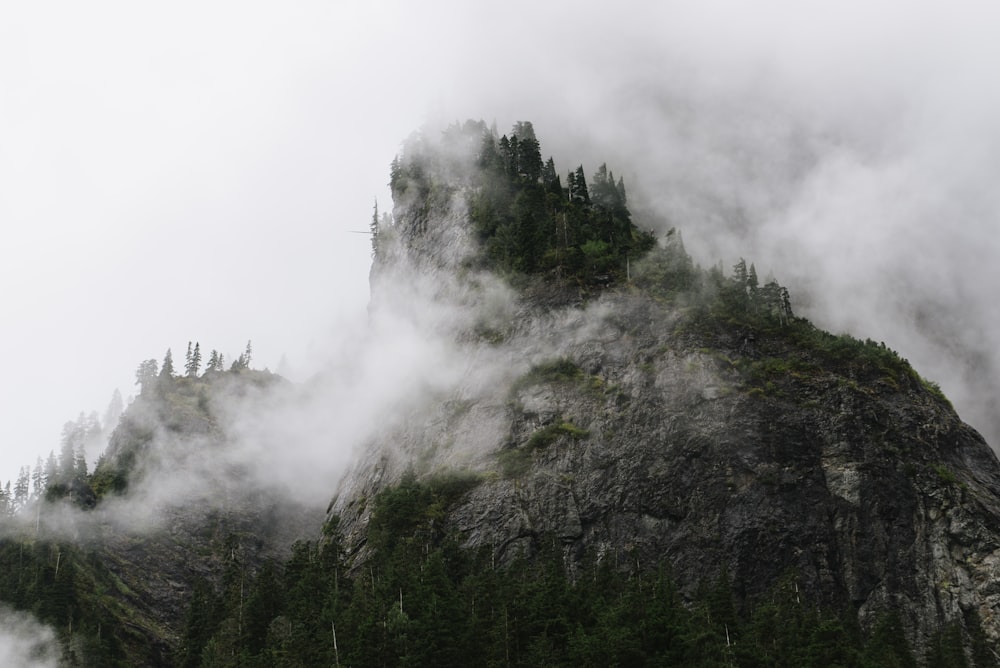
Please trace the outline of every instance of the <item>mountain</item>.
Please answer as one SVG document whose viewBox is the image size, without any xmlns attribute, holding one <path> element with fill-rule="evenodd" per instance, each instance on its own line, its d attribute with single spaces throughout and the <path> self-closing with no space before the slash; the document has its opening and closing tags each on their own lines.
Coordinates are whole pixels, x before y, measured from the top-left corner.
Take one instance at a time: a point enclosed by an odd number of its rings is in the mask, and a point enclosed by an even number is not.
<svg viewBox="0 0 1000 668">
<path fill-rule="evenodd" d="M 196 378 L 154 373 L 143 378 L 142 392 L 126 409 L 93 473 L 67 480 L 48 479 L 46 492 L 4 523 L 0 549 L 0 601 L 31 612 L 59 631 L 63 664 L 87 666 L 156 666 L 187 665 L 184 638 L 199 631 L 191 615 L 192 600 L 238 599 L 247 579 L 269 560 L 284 561 L 294 540 L 314 535 L 322 519 L 322 503 L 310 508 L 291 501 L 277 490 L 257 484 L 244 463 L 234 456 L 226 415 L 233 410 L 246 410 L 266 395 L 270 399 L 287 381 L 268 373 L 245 368 L 228 371 L 209 371 Z"/>
<path fill-rule="evenodd" d="M 94 473 L 53 481 L 45 495 L 11 519 L 0 545 L 0 600 L 30 611 L 57 631 L 66 663 L 80 665 L 271 666 L 376 665 L 993 666 L 999 662 L 1000 466 L 990 446 L 959 418 L 945 396 L 884 343 L 825 333 L 794 313 L 791 291 L 741 259 L 731 270 L 697 267 L 676 229 L 631 217 L 625 182 L 603 164 L 588 178 L 582 165 L 562 178 L 525 121 L 503 137 L 480 121 L 412 135 L 390 169 L 394 211 L 372 218 L 371 325 L 423 343 L 424 360 L 396 354 L 378 370 L 378 384 L 407 387 L 403 400 L 389 401 L 329 498 L 304 506 L 256 474 L 242 438 L 255 427 L 250 416 L 298 396 L 291 383 L 248 365 L 179 377 L 140 365 L 141 394 L 125 413 Z"/>
<path fill-rule="evenodd" d="M 396 166 L 393 238 L 405 240 L 375 259 L 372 291 L 393 290 L 400 264 L 426 271 L 465 273 L 467 284 L 486 283 L 475 271 L 503 272 L 516 287 L 506 314 L 492 315 L 488 291 L 459 290 L 461 303 L 485 309 L 479 321 L 455 336 L 465 341 L 470 367 L 492 379 L 438 398 L 381 440 L 346 478 L 334 507 L 349 553 L 360 563 L 370 558 L 371 524 L 383 508 L 369 501 L 404 480 L 429 481 L 457 467 L 472 476 L 467 489 L 427 522 L 468 550 L 484 549 L 500 564 L 535 558 L 551 540 L 569 577 L 580 577 L 591 561 L 611 562 L 632 577 L 668 568 L 684 601 L 695 602 L 706 581 L 722 576 L 730 580 L 734 605 L 746 620 L 776 596 L 775 588 L 790 582 L 805 605 L 835 613 L 865 638 L 893 618 L 918 658 L 933 657 L 943 635 L 958 634 L 973 665 L 993 665 L 1000 628 L 995 587 L 1000 480 L 996 456 L 979 435 L 961 421 L 945 397 L 885 344 L 831 335 L 792 315 L 788 291 L 772 280 L 763 285 L 742 259 L 728 276 L 719 268 L 697 269 L 673 230 L 641 262 L 627 262 L 627 252 L 646 243 L 639 229 L 622 234 L 607 206 L 585 203 L 611 222 L 603 229 L 584 222 L 564 245 L 559 221 L 581 217 L 571 192 L 563 205 L 547 202 L 529 214 L 517 209 L 546 183 L 507 167 L 506 192 L 498 196 L 488 150 L 457 151 L 491 135 L 480 124 L 450 127 L 438 147 L 428 147 L 425 136 L 410 142 Z M 525 218 L 550 237 L 531 264 L 513 241 Z M 606 245 L 607 261 L 591 262 L 586 248 L 596 239 Z M 482 201 L 512 201 L 498 216 Z M 498 253 L 501 241 L 516 250 Z"/>
</svg>

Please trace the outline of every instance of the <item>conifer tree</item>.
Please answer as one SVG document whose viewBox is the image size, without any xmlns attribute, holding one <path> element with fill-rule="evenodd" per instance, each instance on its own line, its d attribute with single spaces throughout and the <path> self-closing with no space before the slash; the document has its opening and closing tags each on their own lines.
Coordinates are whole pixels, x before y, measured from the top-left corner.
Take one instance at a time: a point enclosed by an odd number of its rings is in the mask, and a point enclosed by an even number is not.
<svg viewBox="0 0 1000 668">
<path fill-rule="evenodd" d="M 213 349 L 210 354 L 209 360 L 206 367 L 206 373 L 222 371 L 223 370 L 221 361 L 221 357 L 217 350 Z"/>
<path fill-rule="evenodd" d="M 29 498 L 29 467 L 22 465 L 15 483 L 13 494 L 13 504 L 18 509 L 24 508 Z"/>
<path fill-rule="evenodd" d="M 102 434 L 106 437 L 115 428 L 121 416 L 124 406 L 121 394 L 116 387 L 113 393 L 102 422 L 103 427 Z M 154 364 L 156 360 L 151 360 Z M 151 375 L 156 376 L 155 372 Z"/>
<path fill-rule="evenodd" d="M 136 384 L 140 386 L 140 394 L 153 387 L 152 382 L 158 377 L 159 369 L 156 359 L 149 359 L 141 363 L 136 371 Z"/>
<path fill-rule="evenodd" d="M 74 478 L 80 480 L 85 480 L 88 472 L 85 448 L 84 443 L 79 443 L 75 455 L 75 463 Z"/>
<path fill-rule="evenodd" d="M 57 459 L 53 451 L 50 450 L 50 453 L 45 464 L 45 489 L 47 489 L 57 481 L 59 472 Z"/>
<path fill-rule="evenodd" d="M 557 194 L 561 194 L 562 190 L 561 181 L 555 167 L 553 158 L 549 157 L 542 168 L 541 175 L 543 185 L 547 191 Z"/>
<path fill-rule="evenodd" d="M 160 378 L 172 379 L 174 375 L 174 369 L 172 357 L 172 352 L 170 348 L 168 348 L 165 354 L 160 372 Z"/>
<path fill-rule="evenodd" d="M 193 349 L 192 349 L 190 341 L 188 347 L 188 352 L 186 358 L 185 372 L 188 377 L 193 378 L 197 377 L 200 369 L 201 360 L 200 343 L 196 342 Z"/>
<path fill-rule="evenodd" d="M 249 369 L 252 357 L 252 350 L 251 341 L 248 341 L 245 351 L 237 359 L 231 366 L 231 370 Z"/>
<path fill-rule="evenodd" d="M 591 200 L 582 164 L 575 171 L 570 174 L 569 185 L 570 183 L 570 200 L 586 204 L 590 204 Z"/>
<path fill-rule="evenodd" d="M 0 488 L 0 516 L 6 516 L 12 513 L 12 499 L 11 484 L 9 480 L 3 488 Z"/>
<path fill-rule="evenodd" d="M 539 143 L 536 137 L 531 122 L 520 121 L 515 124 L 512 132 L 511 147 L 514 153 L 515 173 L 527 183 L 537 183 L 541 176 L 542 168 L 542 162 Z"/>
<path fill-rule="evenodd" d="M 736 265 L 734 265 L 732 278 L 739 286 L 744 287 L 747 285 L 748 276 L 748 272 L 745 260 L 741 257 Z"/>
<path fill-rule="evenodd" d="M 54 481 L 50 476 L 50 482 L 66 483 L 72 479 L 76 468 L 76 453 L 78 445 L 82 445 L 84 438 L 84 417 L 82 412 L 76 422 L 68 422 L 64 423 L 57 473 Z"/>
<path fill-rule="evenodd" d="M 43 461 L 40 456 L 36 458 L 36 464 L 32 472 L 32 496 L 36 498 L 41 496 L 47 483 Z"/>
<path fill-rule="evenodd" d="M 376 258 L 378 255 L 378 246 L 379 228 L 380 224 L 377 197 L 374 202 L 374 206 L 373 215 L 370 224 L 370 237 L 372 258 Z"/>
</svg>

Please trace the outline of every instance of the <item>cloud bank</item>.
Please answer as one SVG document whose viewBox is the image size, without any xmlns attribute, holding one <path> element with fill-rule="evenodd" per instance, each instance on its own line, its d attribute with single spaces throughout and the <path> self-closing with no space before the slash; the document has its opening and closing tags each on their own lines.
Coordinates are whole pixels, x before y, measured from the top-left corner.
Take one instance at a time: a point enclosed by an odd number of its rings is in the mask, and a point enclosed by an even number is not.
<svg viewBox="0 0 1000 668">
<path fill-rule="evenodd" d="M 0 665 L 24 668 L 54 668 L 59 665 L 59 649 L 54 631 L 50 628 L 41 624 L 28 614 L 11 610 L 4 606 L 0 606 Z"/>
<path fill-rule="evenodd" d="M 2 426 L 4 480 L 55 446 L 64 419 L 103 405 L 114 386 L 128 396 L 136 363 L 188 339 L 235 351 L 250 337 L 271 369 L 285 352 L 301 379 L 320 368 L 367 299 L 367 248 L 363 234 L 375 194 L 386 211 L 388 163 L 404 138 L 417 127 L 479 117 L 505 128 L 528 119 L 563 173 L 582 163 L 590 175 L 603 160 L 627 182 L 632 208 L 657 227 L 679 226 L 698 262 L 730 264 L 743 255 L 790 286 L 796 309 L 826 328 L 887 341 L 952 396 L 961 415 L 997 444 L 998 309 L 992 291 L 1000 264 L 997 194 L 1000 96 L 992 82 L 998 47 L 991 30 L 1000 10 L 978 3 L 840 2 L 624 2 L 600 9 L 572 2 L 477 4 L 438 0 L 418 5 L 392 0 L 355 6 L 307 1 L 279 11 L 259 3 L 174 4 L 167 12 L 120 2 L 100 2 L 83 10 L 64 2 L 54 13 L 25 4 L 0 9 L 0 81 L 7 96 L 0 110 L 1 217 L 9 223 L 0 266 L 4 320 L 0 348 L 11 351 L 0 396 L 12 417 Z"/>
</svg>

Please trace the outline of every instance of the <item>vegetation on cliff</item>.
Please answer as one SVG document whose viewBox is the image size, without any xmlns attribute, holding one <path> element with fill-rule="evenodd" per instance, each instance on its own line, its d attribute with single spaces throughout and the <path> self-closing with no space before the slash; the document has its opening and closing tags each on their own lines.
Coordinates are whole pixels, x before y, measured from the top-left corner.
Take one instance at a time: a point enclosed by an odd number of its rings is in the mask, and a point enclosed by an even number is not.
<svg viewBox="0 0 1000 668">
<path fill-rule="evenodd" d="M 268 564 L 241 588 L 194 599 L 183 647 L 187 666 L 288 666 L 313 665 L 392 666 L 728 666 L 849 667 L 918 666 L 913 648 L 908 645 L 897 615 L 885 615 L 870 635 L 863 634 L 848 611 L 830 610 L 805 597 L 795 572 L 788 572 L 751 606 L 741 609 L 728 572 L 706 573 L 693 600 L 684 600 L 666 565 L 653 572 L 638 570 L 626 547 L 600 559 L 591 553 L 568 572 L 563 542 L 555 536 L 537 536 L 528 554 L 501 568 L 490 549 L 462 549 L 457 535 L 446 532 L 441 518 L 474 481 L 466 477 L 432 476 L 421 483 L 410 473 L 396 486 L 383 490 L 371 501 L 375 508 L 366 532 L 369 558 L 351 570 L 335 517 L 328 522 L 322 543 L 299 542 L 285 565 Z M 942 668 L 968 665 L 959 628 L 943 627 L 921 657 L 924 664 Z M 972 650 L 975 666 L 995 665 L 983 638 L 978 635 Z"/>
</svg>

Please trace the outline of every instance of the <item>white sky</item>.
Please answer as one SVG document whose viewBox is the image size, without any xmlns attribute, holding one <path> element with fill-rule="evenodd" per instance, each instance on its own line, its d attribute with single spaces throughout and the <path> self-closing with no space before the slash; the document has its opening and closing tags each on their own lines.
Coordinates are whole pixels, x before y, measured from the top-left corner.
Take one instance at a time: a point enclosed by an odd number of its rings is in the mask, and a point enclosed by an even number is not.
<svg viewBox="0 0 1000 668">
<path fill-rule="evenodd" d="M 137 364 L 170 348 L 181 362 L 189 339 L 234 358 L 252 338 L 257 366 L 275 369 L 284 354 L 299 377 L 320 366 L 334 331 L 364 316 L 369 258 L 366 230 L 374 197 L 388 210 L 388 165 L 404 137 L 430 119 L 486 118 L 506 131 L 515 120 L 533 120 L 544 148 L 562 170 L 606 156 L 614 170 L 680 227 L 703 264 L 747 254 L 764 274 L 771 267 L 822 325 L 884 339 L 942 383 L 976 427 L 993 408 L 975 399 L 995 388 L 998 263 L 999 89 L 995 81 L 997 12 L 984 3 L 913 4 L 901 2 L 499 3 L 433 2 L 96 2 L 9 2 L 0 9 L 0 348 L 6 354 L 0 382 L 0 482 L 57 447 L 62 424 L 82 411 L 103 413 L 114 388 L 131 395 Z M 966 321 L 911 338 L 914 322 L 926 323 L 943 303 L 962 307 L 946 315 Z M 715 218 L 738 208 L 749 227 Z"/>
</svg>

